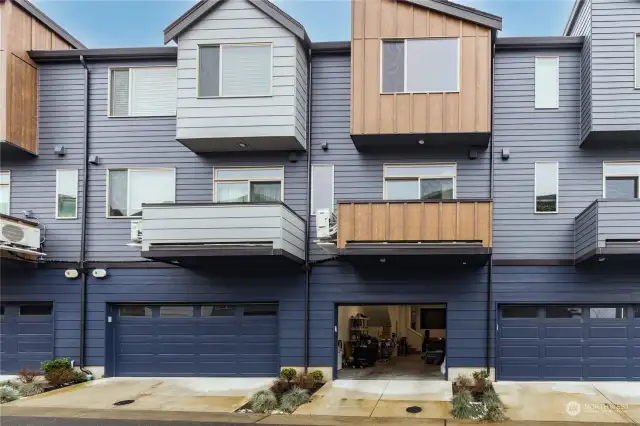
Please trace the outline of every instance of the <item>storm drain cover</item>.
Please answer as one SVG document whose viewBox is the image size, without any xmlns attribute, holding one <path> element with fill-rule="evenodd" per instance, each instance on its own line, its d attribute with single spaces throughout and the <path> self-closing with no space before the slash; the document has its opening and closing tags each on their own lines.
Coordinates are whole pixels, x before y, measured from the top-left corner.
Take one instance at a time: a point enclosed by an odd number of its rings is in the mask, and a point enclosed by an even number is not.
<svg viewBox="0 0 640 426">
<path fill-rule="evenodd" d="M 422 408 L 417 406 L 411 406 L 406 409 L 406 412 L 414 414 L 419 413 L 422 411 Z"/>
<path fill-rule="evenodd" d="M 128 405 L 136 401 L 134 400 L 121 400 L 123 401 L 118 401 L 113 404 L 115 406 L 119 406 Z"/>
</svg>

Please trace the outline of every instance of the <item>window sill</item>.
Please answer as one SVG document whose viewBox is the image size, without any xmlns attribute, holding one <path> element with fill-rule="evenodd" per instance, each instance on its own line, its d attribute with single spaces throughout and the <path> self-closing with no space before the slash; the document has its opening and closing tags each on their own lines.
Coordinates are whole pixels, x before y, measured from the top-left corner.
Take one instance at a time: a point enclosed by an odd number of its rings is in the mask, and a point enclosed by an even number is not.
<svg viewBox="0 0 640 426">
<path fill-rule="evenodd" d="M 78 218 L 78 216 L 74 216 L 76 217 L 55 217 L 55 220 L 77 220 Z"/>
<path fill-rule="evenodd" d="M 404 92 L 382 92 L 379 94 L 384 95 L 394 95 L 415 94 L 441 94 L 460 93 L 460 92 L 459 88 L 458 90 L 446 91 L 426 91 Z"/>
<path fill-rule="evenodd" d="M 151 118 L 176 118 L 178 114 L 173 114 L 175 115 L 147 115 L 125 116 L 117 116 L 107 115 L 107 118 L 112 119 L 130 119 Z"/>
<path fill-rule="evenodd" d="M 256 95 L 234 96 L 223 96 L 225 95 L 219 96 L 198 96 L 195 98 L 200 99 L 235 99 L 256 98 L 267 98 L 275 96 L 273 94 L 269 94 L 267 95 Z"/>
<path fill-rule="evenodd" d="M 541 215 L 546 215 L 557 214 L 561 213 L 559 211 L 553 212 L 535 212 L 534 210 L 534 214 Z"/>
</svg>

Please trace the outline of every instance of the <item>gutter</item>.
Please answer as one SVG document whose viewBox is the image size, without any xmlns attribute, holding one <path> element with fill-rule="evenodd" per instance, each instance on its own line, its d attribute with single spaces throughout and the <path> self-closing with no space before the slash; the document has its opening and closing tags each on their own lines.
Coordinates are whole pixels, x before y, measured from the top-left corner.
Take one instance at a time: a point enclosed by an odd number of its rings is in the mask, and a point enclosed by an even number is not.
<svg viewBox="0 0 640 426">
<path fill-rule="evenodd" d="M 311 165 L 312 145 L 311 137 L 312 117 L 312 80 L 311 76 L 312 68 L 312 51 L 309 47 L 307 57 L 308 61 L 307 72 L 307 127 L 306 131 L 307 147 L 307 194 L 305 244 L 305 261 L 304 265 L 305 277 L 305 299 L 304 322 L 304 374 L 308 373 L 309 365 L 309 358 L 310 312 L 310 281 L 311 267 L 310 260 L 311 212 L 311 185 L 312 169 Z"/>
<path fill-rule="evenodd" d="M 89 145 L 88 134 L 89 100 L 89 70 L 83 55 L 80 55 L 79 59 L 84 69 L 84 110 L 83 137 L 84 141 L 83 146 L 83 163 L 82 167 L 83 175 L 82 215 L 81 222 L 80 259 L 79 263 L 81 274 L 80 321 L 80 370 L 88 374 L 92 374 L 90 371 L 85 369 L 85 351 L 86 329 L 86 294 L 88 269 L 86 263 L 86 237 L 88 202 L 88 169 Z"/>
</svg>

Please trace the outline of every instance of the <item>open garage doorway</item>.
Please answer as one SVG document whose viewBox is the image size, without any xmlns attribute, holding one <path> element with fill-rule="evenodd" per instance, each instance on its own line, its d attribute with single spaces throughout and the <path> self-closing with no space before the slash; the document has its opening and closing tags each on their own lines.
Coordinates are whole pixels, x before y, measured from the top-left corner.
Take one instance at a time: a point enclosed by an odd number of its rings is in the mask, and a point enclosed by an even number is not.
<svg viewBox="0 0 640 426">
<path fill-rule="evenodd" d="M 446 380 L 447 312 L 445 304 L 426 304 L 422 305 L 337 305 L 337 379 L 422 380 Z"/>
</svg>

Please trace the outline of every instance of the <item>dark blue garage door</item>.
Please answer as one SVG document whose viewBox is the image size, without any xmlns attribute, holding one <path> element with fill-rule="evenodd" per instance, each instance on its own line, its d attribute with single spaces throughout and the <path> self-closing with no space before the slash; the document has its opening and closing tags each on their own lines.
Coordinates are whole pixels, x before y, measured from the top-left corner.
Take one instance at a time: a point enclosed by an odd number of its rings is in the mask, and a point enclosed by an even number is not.
<svg viewBox="0 0 640 426">
<path fill-rule="evenodd" d="M 548 306 L 501 306 L 498 334 L 498 379 L 505 380 L 637 380 L 640 376 L 640 307 L 624 305 L 584 306 L 578 305 Z"/>
<path fill-rule="evenodd" d="M 1 304 L 0 309 L 0 374 L 13 374 L 24 368 L 40 370 L 42 361 L 50 360 L 54 358 L 53 320 L 53 310 L 51 304 Z"/>
<path fill-rule="evenodd" d="M 184 305 L 122 305 L 116 307 L 115 351 L 116 355 L 115 374 L 119 376 L 221 376 L 270 377 L 277 376 L 279 370 L 278 347 L 278 308 L 276 304 L 232 305 L 198 304 Z"/>
</svg>

